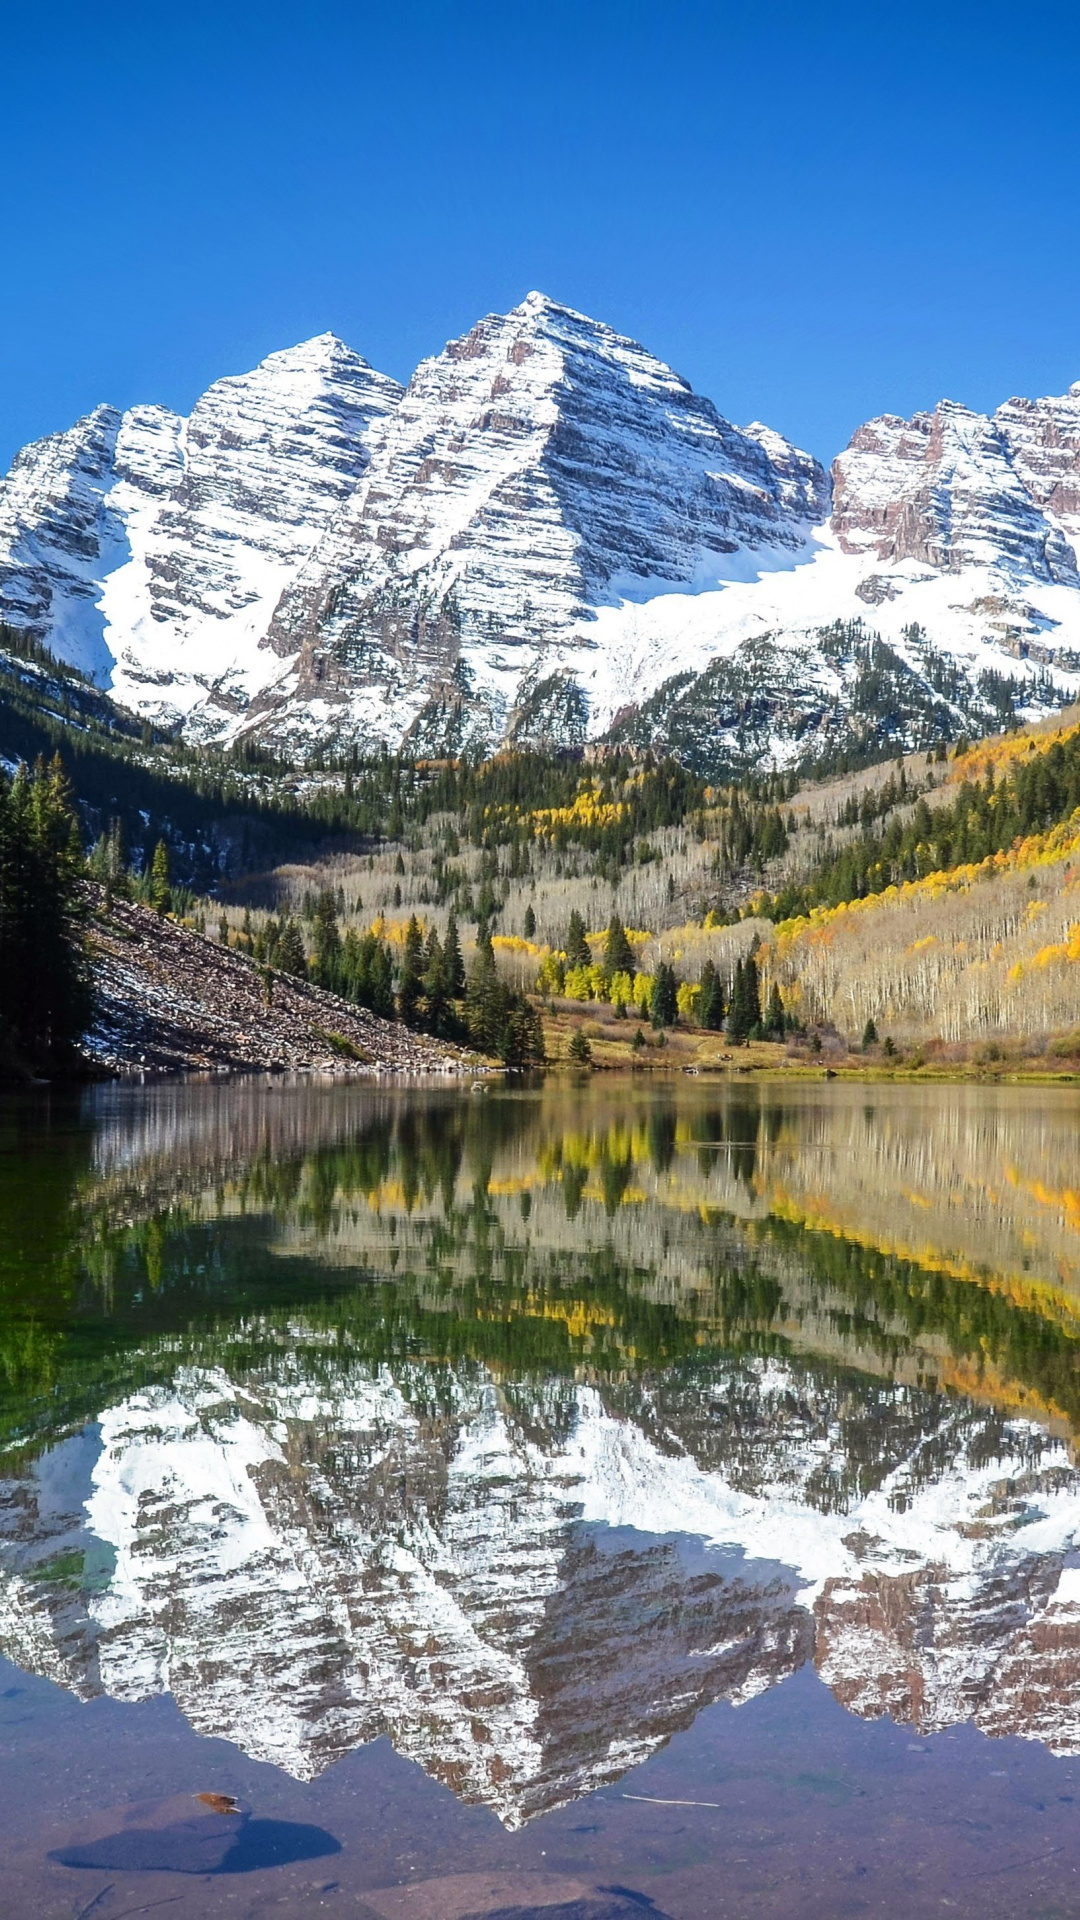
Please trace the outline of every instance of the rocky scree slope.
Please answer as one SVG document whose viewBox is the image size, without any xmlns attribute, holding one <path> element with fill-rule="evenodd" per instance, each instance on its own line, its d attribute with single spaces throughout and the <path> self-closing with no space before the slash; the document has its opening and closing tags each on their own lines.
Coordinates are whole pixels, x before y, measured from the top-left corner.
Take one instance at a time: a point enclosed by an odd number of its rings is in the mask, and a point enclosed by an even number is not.
<svg viewBox="0 0 1080 1920">
<path fill-rule="evenodd" d="M 405 392 L 328 334 L 271 357 L 249 374 L 216 382 L 185 421 L 159 407 L 100 408 L 70 430 L 25 448 L 0 486 L 0 616 L 94 675 L 133 711 L 205 739 L 251 732 L 289 752 L 314 744 L 393 745 L 424 754 L 513 740 L 571 745 L 609 732 L 660 747 L 698 737 L 709 770 L 813 759 L 821 750 L 913 745 L 1038 714 L 1080 690 L 1080 383 L 1061 397 L 1009 400 L 988 417 L 948 401 L 909 420 L 886 414 L 860 428 L 828 477 L 816 461 L 764 426 L 735 427 L 663 362 L 609 328 L 535 293 L 505 316 L 490 315 L 417 369 Z"/>
<path fill-rule="evenodd" d="M 248 958 L 138 906 L 115 901 L 105 922 L 94 921 L 92 935 L 96 996 L 96 1022 L 82 1045 L 90 1062 L 107 1073 L 311 1069 L 327 1072 L 462 1072 L 477 1068 L 477 1058 L 449 1043 L 433 1041 L 311 985 L 275 971 L 269 977 Z"/>
</svg>

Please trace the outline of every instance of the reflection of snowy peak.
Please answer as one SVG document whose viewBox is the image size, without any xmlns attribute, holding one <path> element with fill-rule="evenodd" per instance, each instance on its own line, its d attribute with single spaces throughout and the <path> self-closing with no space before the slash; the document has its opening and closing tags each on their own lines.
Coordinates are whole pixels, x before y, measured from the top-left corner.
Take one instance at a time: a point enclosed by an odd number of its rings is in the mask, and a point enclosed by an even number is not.
<svg viewBox="0 0 1080 1920">
<path fill-rule="evenodd" d="M 404 393 L 329 334 L 270 357 L 250 374 L 217 382 L 184 421 L 160 407 L 100 408 L 73 428 L 23 450 L 0 488 L 0 616 L 90 672 L 138 713 L 220 739 L 251 729 L 288 750 L 319 741 L 407 743 L 417 753 L 501 740 L 577 742 L 615 727 L 632 742 L 674 747 L 705 771 L 987 730 L 1080 690 L 1080 384 L 1061 397 L 1010 400 L 988 416 L 947 401 L 908 420 L 885 414 L 860 428 L 833 466 L 834 498 L 820 464 L 765 426 L 735 427 L 658 358 L 603 325 L 533 293 L 506 316 L 489 316 L 418 368 Z"/>
<path fill-rule="evenodd" d="M 1080 1491 L 1064 1450 L 1020 1423 L 1006 1429 L 1007 1456 L 990 1458 L 979 1416 L 897 1392 L 899 1450 L 864 1472 L 864 1489 L 839 1499 L 846 1397 L 776 1363 L 719 1364 L 680 1393 L 677 1380 L 604 1390 L 567 1383 L 498 1385 L 481 1371 L 376 1370 L 335 1360 L 332 1377 L 310 1348 L 234 1383 L 222 1370 L 190 1370 L 121 1404 L 4 1487 L 0 1521 L 0 1643 L 7 1655 L 80 1691 L 137 1700 L 170 1689 L 193 1725 L 306 1778 L 380 1733 L 466 1799 L 486 1802 L 510 1825 L 622 1775 L 714 1699 L 745 1700 L 802 1664 L 816 1639 L 823 1676 L 857 1710 L 949 1723 L 988 1701 L 987 1730 L 1033 1733 L 1060 1751 L 1080 1751 L 1072 1590 L 1061 1559 L 1080 1520 Z M 672 1533 L 740 1551 L 746 1559 L 676 1547 Z M 774 1577 L 778 1560 L 794 1568 L 791 1585 Z"/>
</svg>

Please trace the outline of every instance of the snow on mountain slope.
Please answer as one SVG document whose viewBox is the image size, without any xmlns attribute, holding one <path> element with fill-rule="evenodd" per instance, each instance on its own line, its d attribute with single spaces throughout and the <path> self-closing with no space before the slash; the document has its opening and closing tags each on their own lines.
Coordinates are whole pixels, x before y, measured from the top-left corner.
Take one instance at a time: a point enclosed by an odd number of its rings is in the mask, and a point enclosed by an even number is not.
<svg viewBox="0 0 1080 1920">
<path fill-rule="evenodd" d="M 118 661 L 111 686 L 120 701 L 161 718 L 202 705 L 209 731 L 227 721 L 276 670 L 276 659 L 261 646 L 275 604 L 333 512 L 354 485 L 367 463 L 369 430 L 399 399 L 397 383 L 375 372 L 331 334 L 272 355 L 250 374 L 217 382 L 200 400 L 180 433 L 181 470 L 156 513 L 141 513 L 139 457 L 145 446 L 145 425 L 134 415 L 125 416 L 118 443 L 116 488 L 110 503 L 129 530 L 131 559 L 107 577 L 102 598 L 106 641 Z"/>
<path fill-rule="evenodd" d="M 819 464 L 764 427 L 737 430 L 663 363 L 610 329 L 534 293 L 507 316 L 490 316 L 419 368 L 380 439 L 364 481 L 331 526 L 277 609 L 270 639 L 284 658 L 300 649 L 294 670 L 259 711 L 260 730 L 287 735 L 292 727 L 338 725 L 345 733 L 396 739 L 412 725 L 427 745 L 454 728 L 496 740 L 554 675 L 574 679 L 563 731 L 597 730 L 605 709 L 598 687 L 624 683 L 621 663 L 606 656 L 595 628 L 595 608 L 791 565 L 827 506 L 827 482 Z"/>
<path fill-rule="evenodd" d="M 714 1700 L 746 1701 L 814 1656 L 826 1681 L 856 1713 L 894 1712 L 929 1729 L 976 1715 L 989 1731 L 1041 1738 L 1057 1752 L 1080 1752 L 1080 1604 L 1066 1559 L 1080 1527 L 1080 1484 L 1066 1448 L 1022 1421 L 1006 1423 L 898 1388 L 880 1463 L 845 1459 L 845 1385 L 774 1361 L 723 1362 L 682 1382 L 504 1384 L 480 1369 L 379 1368 L 294 1348 L 234 1378 L 222 1367 L 188 1368 L 102 1412 L 97 1423 L 0 1483 L 0 1644 L 7 1656 L 80 1692 L 137 1701 L 168 1689 L 196 1729 L 309 1779 L 359 1743 L 383 1735 L 465 1799 L 490 1805 L 509 1827 L 621 1776 Z M 692 1554 L 671 1536 L 697 1537 Z"/>
<path fill-rule="evenodd" d="M 62 660 L 99 679 L 108 671 L 109 655 L 102 642 L 96 604 L 100 591 L 102 523 L 120 417 L 116 410 L 102 405 L 66 432 L 54 434 L 21 450 L 0 489 L 0 620 L 45 641 Z"/>
<path fill-rule="evenodd" d="M 72 429 L 23 451 L 0 489 L 0 614 L 109 686 L 120 703 L 163 723 L 197 714 L 192 730 L 218 732 L 280 666 L 261 643 L 282 590 L 366 465 L 369 429 L 397 400 L 401 390 L 333 337 L 326 335 L 270 357 L 249 374 L 220 381 L 201 398 L 187 422 L 159 407 L 139 406 L 122 415 L 103 407 Z"/>
<path fill-rule="evenodd" d="M 688 729 L 699 741 L 696 761 L 706 773 L 722 766 L 786 765 L 833 742 L 848 747 L 921 744 L 1034 716 L 1080 693 L 1080 385 L 1061 399 L 1012 400 L 987 417 L 950 402 L 908 421 L 887 415 L 863 425 L 833 465 L 833 511 L 828 525 L 816 530 L 814 552 L 794 568 L 693 598 L 661 595 L 642 606 L 600 610 L 597 623 L 602 652 L 624 662 L 627 686 L 645 689 L 615 721 L 640 744 L 666 744 Z M 856 683 L 869 664 L 890 683 L 884 709 L 859 713 Z M 652 690 L 677 673 L 696 677 L 660 696 Z M 867 660 L 877 639 L 889 653 Z M 848 635 L 829 635 L 839 622 Z"/>
<path fill-rule="evenodd" d="M 887 414 L 859 428 L 828 479 L 819 464 L 764 425 L 736 428 L 645 348 L 538 293 L 506 315 L 491 315 L 419 367 L 404 393 L 329 334 L 270 357 L 250 374 L 217 382 L 184 422 L 162 408 L 106 409 L 21 453 L 0 489 L 0 616 L 91 672 L 133 711 L 208 739 L 252 732 L 290 751 L 314 742 L 444 749 L 503 740 L 577 742 L 612 729 L 664 747 L 676 697 L 689 730 L 710 743 L 711 765 L 786 764 L 830 741 L 860 750 L 1006 724 L 1080 693 L 1080 383 L 1061 397 L 1009 400 L 989 416 L 948 401 L 907 421 Z M 889 653 L 868 666 L 857 634 L 841 659 L 827 630 L 859 621 L 869 650 L 879 635 Z M 859 689 L 882 668 L 891 686 L 884 708 L 858 712 Z"/>
</svg>

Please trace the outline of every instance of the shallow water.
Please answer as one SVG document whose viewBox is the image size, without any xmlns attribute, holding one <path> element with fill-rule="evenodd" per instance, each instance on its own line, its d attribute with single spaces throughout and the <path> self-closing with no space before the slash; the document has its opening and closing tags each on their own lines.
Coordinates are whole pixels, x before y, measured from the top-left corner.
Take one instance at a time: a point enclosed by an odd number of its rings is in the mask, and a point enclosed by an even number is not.
<svg viewBox="0 0 1080 1920">
<path fill-rule="evenodd" d="M 1074 1914 L 1080 1864 L 1080 1099 L 1069 1090 L 611 1081 L 487 1090 L 244 1083 L 94 1090 L 78 1101 L 0 1105 L 0 1794 L 5 1915 L 116 1920 L 123 1914 L 382 1916 L 380 1920 L 632 1920 L 637 1917 Z"/>
</svg>

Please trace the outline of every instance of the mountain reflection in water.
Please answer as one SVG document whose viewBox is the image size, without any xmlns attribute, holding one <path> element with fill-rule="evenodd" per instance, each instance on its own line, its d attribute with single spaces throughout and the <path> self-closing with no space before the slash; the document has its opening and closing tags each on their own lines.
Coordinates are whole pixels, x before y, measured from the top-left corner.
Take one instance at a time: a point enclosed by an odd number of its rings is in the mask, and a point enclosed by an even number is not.
<svg viewBox="0 0 1080 1920">
<path fill-rule="evenodd" d="M 716 1700 L 744 1702 L 808 1662 L 849 1710 L 937 1730 L 964 1720 L 1080 1754 L 1080 1480 L 1073 1459 L 1080 1414 L 1080 1196 L 1075 1188 L 1078 1099 L 1046 1090 L 738 1087 L 594 1082 L 492 1093 L 250 1084 L 94 1092 L 77 1112 L 6 1107 L 0 1132 L 0 1652 L 81 1695 L 136 1701 L 171 1691 L 193 1727 L 306 1780 L 379 1734 L 465 1799 L 491 1806 L 509 1828 L 624 1774 Z"/>
</svg>

